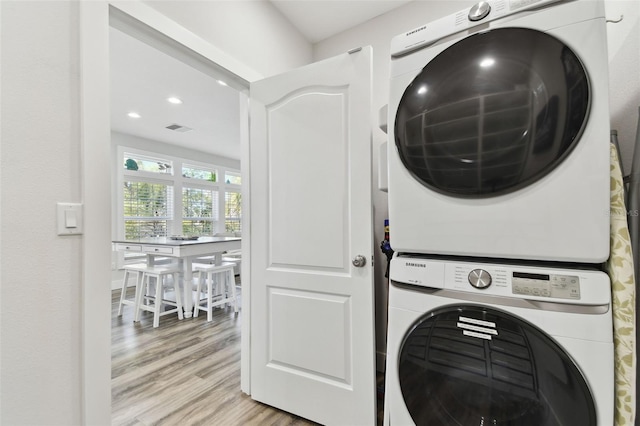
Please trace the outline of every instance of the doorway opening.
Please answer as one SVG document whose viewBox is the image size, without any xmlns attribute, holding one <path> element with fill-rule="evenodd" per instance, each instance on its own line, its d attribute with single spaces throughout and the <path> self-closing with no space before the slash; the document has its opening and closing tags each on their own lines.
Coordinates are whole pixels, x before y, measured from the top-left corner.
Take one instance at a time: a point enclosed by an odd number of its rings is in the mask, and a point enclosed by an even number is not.
<svg viewBox="0 0 640 426">
<path fill-rule="evenodd" d="M 245 191 L 240 157 L 247 148 L 248 120 L 247 102 L 249 82 L 197 52 L 114 6 L 109 6 L 109 33 L 111 84 L 111 140 L 112 240 L 125 238 L 131 227 L 143 233 L 161 229 L 164 235 L 210 235 L 242 232 L 247 241 L 248 225 L 248 208 L 243 208 L 241 217 L 236 206 Z M 173 352 L 184 349 L 186 359 L 156 370 L 144 362 L 172 341 L 167 335 L 158 339 L 155 350 L 153 340 L 160 335 L 149 323 L 143 327 L 133 324 L 131 315 L 117 318 L 117 309 L 111 316 L 112 324 L 119 322 L 117 343 L 127 346 L 126 339 L 145 340 L 144 357 L 140 358 L 140 352 L 128 359 L 112 361 L 112 378 L 122 373 L 122 369 L 132 369 L 155 380 L 166 375 L 198 356 L 207 357 L 182 339 Z M 160 182 L 170 189 L 171 198 L 165 197 L 163 224 L 159 229 L 154 210 L 127 217 L 124 206 L 126 197 L 123 188 L 133 180 L 153 185 Z M 242 327 L 238 318 L 221 310 L 216 315 L 227 329 L 219 334 L 228 338 L 227 343 L 235 343 L 236 352 L 222 362 L 209 358 L 210 368 L 214 369 L 223 364 L 233 365 L 227 374 L 240 374 L 240 329 L 248 337 L 248 311 L 243 316 Z M 216 341 L 207 341 L 199 335 L 206 334 L 210 337 L 215 320 L 207 324 L 206 315 L 180 321 L 164 317 L 160 324 L 165 331 L 172 327 L 169 336 L 191 336 L 191 340 L 200 340 L 200 350 L 215 349 Z M 128 262 L 142 260 L 119 252 L 111 252 L 112 289 L 120 286 L 122 279 L 121 267 Z M 127 168 L 126 155 L 134 161 L 156 163 L 160 166 L 157 171 Z M 179 112 L 176 119 L 169 119 L 166 111 Z M 242 374 L 247 383 L 241 387 L 248 393 L 248 375 Z M 246 285 L 242 296 L 246 302 L 249 294 Z M 240 275 L 245 283 L 249 282 L 248 273 Z M 144 379 L 140 378 L 134 386 L 144 386 Z M 232 141 L 221 148 L 219 141 Z M 129 226 L 137 220 L 137 227 Z M 114 394 L 114 407 L 118 397 Z M 122 381 L 131 380 L 123 376 Z"/>
</svg>

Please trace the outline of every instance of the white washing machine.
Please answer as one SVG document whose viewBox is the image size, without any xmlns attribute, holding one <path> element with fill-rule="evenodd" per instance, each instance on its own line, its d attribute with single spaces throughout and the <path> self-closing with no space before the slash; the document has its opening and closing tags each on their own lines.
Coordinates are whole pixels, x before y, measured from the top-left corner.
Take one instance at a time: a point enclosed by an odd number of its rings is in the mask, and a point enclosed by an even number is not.
<svg viewBox="0 0 640 426">
<path fill-rule="evenodd" d="M 394 37 L 391 44 L 391 72 L 388 126 L 388 184 L 391 243 L 397 252 L 594 263 L 606 261 L 609 251 L 609 136 L 608 79 L 604 6 L 602 0 L 490 0 Z"/>
<path fill-rule="evenodd" d="M 614 416 L 614 355 L 609 277 L 601 271 L 582 269 L 562 269 L 537 266 L 485 263 L 478 260 L 459 261 L 413 257 L 396 257 L 392 260 L 390 275 L 385 403 L 385 425 L 470 426 L 488 425 L 539 426 L 565 425 L 598 426 L 612 425 Z"/>
</svg>

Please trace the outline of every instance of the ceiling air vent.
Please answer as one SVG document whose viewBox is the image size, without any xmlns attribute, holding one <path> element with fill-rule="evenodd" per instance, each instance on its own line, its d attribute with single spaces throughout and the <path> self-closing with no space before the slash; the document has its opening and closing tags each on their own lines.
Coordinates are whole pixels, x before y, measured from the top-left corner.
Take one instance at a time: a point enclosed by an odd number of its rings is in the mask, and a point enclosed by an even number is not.
<svg viewBox="0 0 640 426">
<path fill-rule="evenodd" d="M 193 129 L 188 127 L 177 124 L 171 124 L 173 125 L 166 126 L 166 129 L 172 130 L 178 132 L 188 132 L 193 130 Z"/>
</svg>

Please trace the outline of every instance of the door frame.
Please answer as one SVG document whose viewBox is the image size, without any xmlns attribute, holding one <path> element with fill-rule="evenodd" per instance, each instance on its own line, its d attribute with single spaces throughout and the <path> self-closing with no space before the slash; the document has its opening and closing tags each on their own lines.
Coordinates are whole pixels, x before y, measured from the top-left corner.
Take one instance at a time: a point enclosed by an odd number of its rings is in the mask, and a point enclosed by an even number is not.
<svg viewBox="0 0 640 426">
<path fill-rule="evenodd" d="M 109 55 L 109 38 L 110 18 L 114 18 L 139 35 L 147 35 L 146 41 L 155 40 L 183 56 L 181 60 L 191 59 L 190 64 L 200 64 L 199 69 L 207 68 L 214 69 L 241 93 L 241 165 L 243 176 L 243 192 L 248 193 L 250 179 L 248 166 L 249 152 L 248 127 L 248 82 L 263 78 L 256 71 L 242 64 L 216 47 L 152 8 L 140 2 L 126 2 L 109 0 L 97 2 L 79 2 L 79 95 L 81 103 L 80 114 L 81 183 L 85 217 L 81 265 L 82 281 L 81 293 L 82 353 L 81 405 L 83 424 L 111 424 L 111 329 L 110 325 L 111 311 L 110 283 L 111 259 L 111 180 L 103 178 L 110 175 L 110 164 L 103 159 L 110 158 Z M 250 309 L 244 309 L 243 314 L 241 354 L 241 391 L 250 394 Z M 243 305 L 250 307 L 250 293 L 249 258 L 242 261 L 242 274 L 246 281 L 243 291 Z M 243 249 L 250 248 L 250 227 L 245 225 L 243 233 Z M 250 206 L 243 204 L 244 224 L 250 224 Z M 242 250 L 248 256 L 250 250 Z"/>
</svg>

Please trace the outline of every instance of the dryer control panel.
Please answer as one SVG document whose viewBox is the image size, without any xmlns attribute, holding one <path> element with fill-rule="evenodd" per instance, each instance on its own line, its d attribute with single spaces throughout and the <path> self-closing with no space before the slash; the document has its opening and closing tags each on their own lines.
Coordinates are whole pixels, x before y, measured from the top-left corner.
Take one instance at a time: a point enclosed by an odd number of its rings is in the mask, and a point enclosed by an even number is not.
<svg viewBox="0 0 640 426">
<path fill-rule="evenodd" d="M 485 0 L 455 13 L 395 36 L 391 42 L 391 55 L 393 59 L 411 52 L 428 46 L 443 38 L 460 31 L 466 30 L 498 19 L 531 9 L 540 9 L 561 0 Z"/>
</svg>

